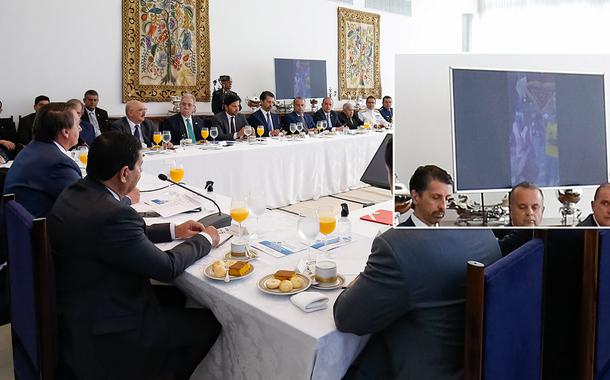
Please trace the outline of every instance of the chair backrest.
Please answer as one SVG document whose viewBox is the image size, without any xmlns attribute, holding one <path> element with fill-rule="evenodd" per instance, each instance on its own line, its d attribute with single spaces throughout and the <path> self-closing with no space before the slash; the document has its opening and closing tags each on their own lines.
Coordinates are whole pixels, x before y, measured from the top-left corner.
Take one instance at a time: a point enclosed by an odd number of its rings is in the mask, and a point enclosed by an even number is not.
<svg viewBox="0 0 610 380">
<path fill-rule="evenodd" d="M 6 118 L 0 118 L 0 136 L 2 139 L 9 140 L 15 142 L 17 137 L 16 126 L 13 119 L 13 116 Z"/>
<path fill-rule="evenodd" d="M 14 194 L 4 196 L 4 212 L 8 243 L 9 286 L 12 336 L 13 340 L 13 360 L 16 379 L 53 379 L 57 362 L 56 349 L 55 285 L 46 227 L 46 219 L 42 218 L 34 219 L 30 213 L 14 200 Z"/>
<path fill-rule="evenodd" d="M 541 379 L 542 329 L 542 311 L 544 246 L 541 239 L 534 239 L 487 267 L 475 262 L 468 262 L 467 279 L 465 353 L 465 379 L 518 379 L 522 380 Z"/>
</svg>

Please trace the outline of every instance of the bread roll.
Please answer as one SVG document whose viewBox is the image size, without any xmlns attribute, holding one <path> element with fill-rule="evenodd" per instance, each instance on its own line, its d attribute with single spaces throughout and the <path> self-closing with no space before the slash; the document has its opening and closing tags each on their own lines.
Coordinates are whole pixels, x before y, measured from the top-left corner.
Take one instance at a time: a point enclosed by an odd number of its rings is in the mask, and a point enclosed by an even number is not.
<svg viewBox="0 0 610 380">
<path fill-rule="evenodd" d="M 277 279 L 273 278 L 272 278 L 265 280 L 265 284 L 266 288 L 271 289 L 277 289 L 280 285 L 281 281 Z"/>
<path fill-rule="evenodd" d="M 290 278 L 290 282 L 292 283 L 294 289 L 299 289 L 303 287 L 304 285 L 304 281 L 299 277 L 295 275 L 296 276 L 294 276 Z"/>
<path fill-rule="evenodd" d="M 279 286 L 280 291 L 283 292 L 289 292 L 293 290 L 293 285 L 291 281 L 287 280 L 282 280 Z"/>
</svg>

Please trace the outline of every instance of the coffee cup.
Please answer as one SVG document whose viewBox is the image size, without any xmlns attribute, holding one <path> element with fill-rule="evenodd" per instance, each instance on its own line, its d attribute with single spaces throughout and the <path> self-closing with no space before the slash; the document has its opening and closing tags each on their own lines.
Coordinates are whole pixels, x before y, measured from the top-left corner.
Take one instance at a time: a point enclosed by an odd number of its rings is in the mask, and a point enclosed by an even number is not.
<svg viewBox="0 0 610 380">
<path fill-rule="evenodd" d="M 231 256 L 236 257 L 245 257 L 246 255 L 246 245 L 245 243 L 235 242 L 231 242 Z"/>
<path fill-rule="evenodd" d="M 321 260 L 316 262 L 315 269 L 315 279 L 319 284 L 324 285 L 331 285 L 337 282 L 337 266 L 335 262 L 331 260 Z"/>
</svg>

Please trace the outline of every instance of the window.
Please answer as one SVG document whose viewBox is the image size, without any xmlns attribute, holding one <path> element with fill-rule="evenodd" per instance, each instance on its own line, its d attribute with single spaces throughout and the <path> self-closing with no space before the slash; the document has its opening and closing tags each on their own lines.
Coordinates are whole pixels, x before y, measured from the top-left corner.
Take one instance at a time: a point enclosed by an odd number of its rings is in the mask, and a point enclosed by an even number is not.
<svg viewBox="0 0 610 380">
<path fill-rule="evenodd" d="M 522 8 L 530 6 L 535 6 L 572 4 L 593 5 L 610 4 L 610 0 L 478 0 L 479 10 L 481 12 L 492 9 L 513 8 Z"/>
<path fill-rule="evenodd" d="M 365 7 L 367 8 L 374 9 L 407 16 L 411 16 L 411 0 L 365 0 Z"/>
</svg>

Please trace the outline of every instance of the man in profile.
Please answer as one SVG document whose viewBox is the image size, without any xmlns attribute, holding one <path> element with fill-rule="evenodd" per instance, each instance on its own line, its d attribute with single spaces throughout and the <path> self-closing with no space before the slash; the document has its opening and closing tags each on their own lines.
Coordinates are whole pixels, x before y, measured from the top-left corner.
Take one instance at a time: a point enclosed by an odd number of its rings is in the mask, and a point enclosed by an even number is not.
<svg viewBox="0 0 610 380">
<path fill-rule="evenodd" d="M 245 116 L 239 113 L 240 98 L 234 94 L 226 94 L 223 100 L 224 106 L 224 110 L 214 115 L 212 119 L 212 126 L 218 127 L 219 134 L 216 140 L 234 140 L 242 138 L 244 135 L 243 127 L 248 124 Z"/>
<path fill-rule="evenodd" d="M 262 136 L 277 136 L 281 131 L 281 127 L 279 117 L 277 114 L 271 112 L 272 107 L 274 106 L 275 96 L 271 91 L 263 91 L 260 95 L 261 106 L 256 112 L 252 113 L 248 119 L 248 124 L 252 126 L 255 132 L 258 126 L 264 126 L 264 132 Z"/>
<path fill-rule="evenodd" d="M 377 128 L 386 127 L 386 128 L 390 126 L 388 122 L 384 119 L 380 112 L 375 108 L 376 98 L 372 96 L 368 96 L 366 100 L 366 110 L 360 111 L 358 115 L 363 122 L 363 123 L 368 122 L 372 126 Z"/>
<path fill-rule="evenodd" d="M 142 102 L 135 100 L 131 100 L 126 103 L 125 110 L 126 116 L 117 120 L 112 124 L 110 129 L 135 136 L 138 141 L 143 145 L 151 147 L 152 143 L 152 136 L 157 127 L 152 121 L 145 119 L 147 109 Z"/>
<path fill-rule="evenodd" d="M 95 137 L 99 136 L 103 132 L 105 132 L 108 128 L 108 113 L 103 109 L 97 107 L 99 101 L 99 97 L 97 91 L 93 90 L 89 90 L 85 92 L 83 100 L 85 107 L 82 116 L 82 120 L 89 122 L 94 128 Z"/>
<path fill-rule="evenodd" d="M 87 121 L 82 118 L 83 112 L 85 108 L 83 103 L 77 99 L 71 99 L 66 102 L 74 107 L 74 109 L 79 117 L 80 121 L 80 126 L 81 130 L 79 135 L 78 146 L 90 146 L 95 138 L 95 129 L 93 125 Z"/>
<path fill-rule="evenodd" d="M 238 96 L 235 92 L 231 90 L 232 86 L 232 78 L 228 75 L 221 75 L 219 79 L 221 84 L 221 88 L 213 92 L 212 97 L 212 102 L 211 107 L 214 114 L 220 113 L 223 109 L 223 100 L 224 96 L 228 94 L 232 94 Z M 241 104 L 238 109 L 241 110 Z"/>
<path fill-rule="evenodd" d="M 35 98 L 33 107 L 35 112 L 31 113 L 21 119 L 20 117 L 17 133 L 18 142 L 26 146 L 32 139 L 32 135 L 34 123 L 34 120 L 39 109 L 46 105 L 50 103 L 49 97 L 44 95 L 40 95 Z"/>
<path fill-rule="evenodd" d="M 196 111 L 196 98 L 191 93 L 185 93 L 181 98 L 180 104 L 179 106 L 180 112 L 166 119 L 161 123 L 160 130 L 163 131 L 170 131 L 172 144 L 177 145 L 179 144 L 181 139 L 189 138 L 194 143 L 197 141 L 202 139 L 201 134 L 201 130 L 204 125 L 204 120 L 194 114 Z"/>
<path fill-rule="evenodd" d="M 595 193 L 593 201 L 591 201 L 591 207 L 593 212 L 589 215 L 581 222 L 577 225 L 584 227 L 610 227 L 610 183 L 605 183 L 598 187 Z"/>
<path fill-rule="evenodd" d="M 67 188 L 59 197 L 48 218 L 49 236 L 56 269 L 60 368 L 67 372 L 58 378 L 99 379 L 187 379 L 211 347 L 220 331 L 220 325 L 210 310 L 186 309 L 179 302 L 182 296 L 176 289 L 163 286 L 158 289 L 150 284 L 150 278 L 164 282 L 171 282 L 188 267 L 218 244 L 219 236 L 214 227 L 206 227 L 191 220 L 176 226 L 168 223 L 148 227 L 134 209 L 121 200 L 135 188 L 141 176 L 142 166 L 141 143 L 131 134 L 108 132 L 96 138 L 90 149 L 86 177 Z M 170 241 L 174 238 L 187 240 L 167 251 L 160 250 L 154 243 Z"/>
<path fill-rule="evenodd" d="M 347 101 L 342 107 L 342 111 L 338 115 L 339 124 L 350 129 L 358 129 L 359 126 L 363 125 L 363 123 L 357 115 L 355 115 L 353 105 Z"/>
<path fill-rule="evenodd" d="M 448 198 L 452 195 L 452 188 L 453 182 L 451 177 L 445 170 L 434 165 L 419 166 L 410 179 L 409 186 L 412 198 L 411 207 L 414 210 L 412 215 L 403 223 L 398 227 L 433 227 L 438 226 L 439 222 L 444 218 Z"/>
<path fill-rule="evenodd" d="M 313 118 L 316 123 L 320 121 L 326 121 L 327 125 L 325 129 L 330 130 L 333 128 L 339 127 L 341 125 L 338 118 L 337 113 L 333 109 L 333 100 L 329 97 L 324 97 L 322 103 L 322 108 L 317 111 L 314 115 Z"/>
<path fill-rule="evenodd" d="M 293 112 L 285 115 L 283 128 L 286 132 L 290 132 L 290 124 L 302 123 L 304 132 L 310 129 L 315 128 L 315 124 L 312 116 L 304 112 L 305 108 L 305 99 L 302 97 L 295 97 L 293 101 Z"/>
<path fill-rule="evenodd" d="M 389 123 L 393 123 L 393 117 L 392 98 L 389 96 L 384 96 L 382 100 L 382 104 L 383 104 L 381 108 L 379 108 L 379 111 L 382 117 Z"/>
</svg>

